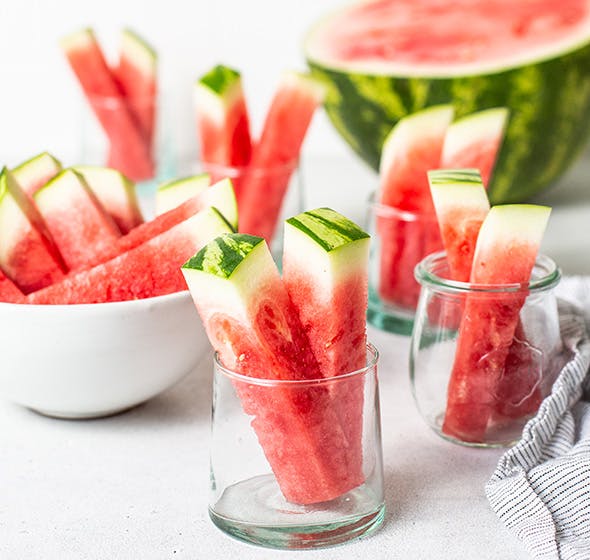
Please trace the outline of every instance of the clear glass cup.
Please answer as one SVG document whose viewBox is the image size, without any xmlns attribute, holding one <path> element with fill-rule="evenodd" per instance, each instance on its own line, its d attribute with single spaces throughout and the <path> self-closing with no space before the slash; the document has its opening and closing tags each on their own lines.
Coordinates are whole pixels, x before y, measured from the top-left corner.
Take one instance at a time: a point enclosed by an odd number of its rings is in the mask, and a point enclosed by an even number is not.
<svg viewBox="0 0 590 560">
<path fill-rule="evenodd" d="M 299 160 L 296 160 L 269 167 L 241 166 L 231 166 L 202 161 L 200 165 L 200 171 L 209 173 L 213 182 L 228 177 L 232 180 L 238 201 L 239 215 L 239 228 L 241 232 L 259 235 L 270 241 L 271 252 L 279 263 L 283 242 L 283 229 L 285 220 L 304 211 L 305 204 L 303 179 Z"/>
<path fill-rule="evenodd" d="M 410 374 L 414 398 L 419 411 L 429 426 L 443 438 L 461 444 L 483 447 L 509 446 L 519 439 L 525 424 L 537 411 L 544 397 L 548 395 L 555 379 L 568 356 L 561 342 L 557 306 L 554 290 L 560 279 L 560 271 L 549 257 L 539 255 L 534 266 L 531 282 L 524 284 L 475 284 L 448 280 L 448 267 L 444 251 L 425 257 L 416 268 L 416 277 L 421 285 L 421 293 L 414 323 L 411 345 Z"/>
<path fill-rule="evenodd" d="M 384 515 L 383 474 L 377 370 L 378 353 L 372 345 L 367 345 L 367 363 L 364 369 L 334 377 L 311 380 L 271 380 L 245 376 L 227 369 L 215 358 L 210 467 L 210 490 L 209 511 L 212 521 L 222 530 L 239 539 L 267 547 L 294 549 L 316 548 L 338 544 L 372 532 L 381 525 Z"/>
<path fill-rule="evenodd" d="M 166 120 L 163 114 L 161 96 L 140 98 L 131 101 L 121 96 L 101 96 L 93 95 L 85 98 L 82 109 L 81 152 L 76 163 L 111 167 L 117 169 L 140 185 L 152 190 L 156 184 L 174 177 L 177 171 L 170 140 L 166 128 Z"/>
<path fill-rule="evenodd" d="M 367 221 L 372 240 L 369 268 L 369 292 L 368 321 L 373 325 L 386 331 L 404 335 L 411 335 L 414 317 L 420 291 L 420 286 L 414 277 L 414 268 L 427 254 L 442 250 L 442 244 L 436 215 L 404 211 L 375 202 L 373 195 L 369 201 Z"/>
</svg>

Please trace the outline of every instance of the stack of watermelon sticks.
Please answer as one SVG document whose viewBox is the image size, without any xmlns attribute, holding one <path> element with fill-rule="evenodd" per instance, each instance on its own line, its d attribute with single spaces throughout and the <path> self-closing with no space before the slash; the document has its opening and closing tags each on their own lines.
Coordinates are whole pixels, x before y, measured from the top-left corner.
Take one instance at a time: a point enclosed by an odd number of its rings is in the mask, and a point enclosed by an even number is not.
<svg viewBox="0 0 590 560">
<path fill-rule="evenodd" d="M 525 204 L 500 205 L 490 208 L 481 176 L 476 169 L 438 170 L 429 172 L 430 186 L 446 253 L 448 268 L 446 279 L 456 281 L 459 288 L 451 295 L 443 291 L 440 297 L 425 298 L 429 320 L 444 330 L 457 333 L 454 361 L 450 373 L 442 433 L 463 442 L 485 443 L 515 426 L 521 429 L 525 420 L 535 413 L 542 400 L 543 370 L 526 336 L 532 326 L 523 320 L 520 314 L 528 295 L 528 287 L 550 211 L 548 207 Z M 551 348 L 543 348 L 542 352 L 550 354 Z"/>
<path fill-rule="evenodd" d="M 268 109 L 260 136 L 256 142 L 251 138 L 250 123 L 240 72 L 219 64 L 199 79 L 195 86 L 195 102 L 197 114 L 197 129 L 201 152 L 201 160 L 205 170 L 211 174 L 214 180 L 224 177 L 231 177 L 237 196 L 240 218 L 240 231 L 262 237 L 270 243 L 276 228 L 282 204 L 286 195 L 290 180 L 297 167 L 302 144 L 314 113 L 325 97 L 325 87 L 318 81 L 305 73 L 289 72 L 284 73 Z"/>
<path fill-rule="evenodd" d="M 377 272 L 371 282 L 381 301 L 399 311 L 413 315 L 418 299 L 420 288 L 413 275 L 415 265 L 427 255 L 443 249 L 427 178 L 427 170 L 450 168 L 478 168 L 485 186 L 489 182 L 503 138 L 508 112 L 505 108 L 493 108 L 468 115 L 453 121 L 454 111 L 451 105 L 440 105 L 421 110 L 398 121 L 385 140 L 382 150 L 380 165 L 380 186 L 373 209 L 375 225 L 379 243 Z"/>
<path fill-rule="evenodd" d="M 138 205 L 134 183 L 115 169 L 89 166 L 79 166 L 63 169 L 60 162 L 48 153 L 41 153 L 11 170 L 4 168 L 0 173 L 0 302 L 38 304 L 64 304 L 101 303 L 148 298 L 185 290 L 186 286 L 180 267 L 194 252 L 219 235 L 234 231 L 237 225 L 237 206 L 231 183 L 227 178 L 211 186 L 201 177 L 179 180 L 164 186 L 159 197 L 165 200 L 162 213 L 149 221 L 144 221 Z"/>
<path fill-rule="evenodd" d="M 319 208 L 288 219 L 285 228 L 282 278 L 279 273 L 267 246 L 262 238 L 245 234 L 226 234 L 211 242 L 183 266 L 184 275 L 212 345 L 224 367 L 248 379 L 275 380 L 276 385 L 235 382 L 236 391 L 285 499 L 295 504 L 310 504 L 332 500 L 364 483 L 363 459 L 364 375 L 341 376 L 365 368 L 367 361 L 366 332 L 368 235 L 348 219 L 327 208 Z M 328 383 L 305 383 L 301 388 L 280 381 L 311 381 L 331 379 Z"/>
<path fill-rule="evenodd" d="M 153 156 L 156 110 L 157 76 L 157 57 L 154 50 L 135 33 L 127 29 L 122 31 L 119 58 L 117 65 L 109 66 L 92 29 L 83 29 L 61 39 L 62 48 L 72 69 L 77 77 L 86 97 L 108 140 L 109 144 L 107 161 L 97 162 L 117 169 L 136 181 L 151 179 L 155 173 L 155 164 Z M 91 139 L 84 139 L 88 144 L 92 144 Z"/>
</svg>

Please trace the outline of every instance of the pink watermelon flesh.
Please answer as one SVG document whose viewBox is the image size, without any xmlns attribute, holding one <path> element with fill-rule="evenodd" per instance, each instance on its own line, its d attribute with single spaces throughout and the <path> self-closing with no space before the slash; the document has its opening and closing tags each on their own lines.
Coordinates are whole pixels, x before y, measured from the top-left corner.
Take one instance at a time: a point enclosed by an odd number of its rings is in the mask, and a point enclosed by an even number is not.
<svg viewBox="0 0 590 560">
<path fill-rule="evenodd" d="M 37 209 L 21 189 L 8 171 L 4 169 L 0 176 L 0 191 L 2 198 L 7 197 L 13 199 L 0 202 L 9 204 L 13 202 L 10 231 L 3 231 L 0 254 L 0 265 L 4 272 L 25 295 L 62 279 L 68 270 L 57 247 Z"/>
<path fill-rule="evenodd" d="M 69 276 L 61 282 L 29 295 L 28 304 L 72 304 L 113 302 L 147 298 L 171 293 L 187 289 L 180 268 L 181 264 L 210 240 L 209 231 L 201 228 L 201 221 L 197 214 L 134 248 L 88 270 L 81 271 Z M 217 233 L 224 231 L 220 228 Z"/>
<path fill-rule="evenodd" d="M 312 351 L 319 364 L 319 369 L 323 377 L 333 377 L 358 370 L 366 366 L 366 327 L 367 285 L 366 278 L 355 276 L 338 284 L 328 299 L 319 294 L 312 274 L 308 274 L 285 253 L 283 260 L 284 279 L 289 295 L 297 310 L 304 329 L 308 334 Z M 340 380 L 329 389 L 348 442 L 349 479 L 361 484 L 364 479 L 362 468 L 362 457 L 363 383 L 361 379 Z"/>
<path fill-rule="evenodd" d="M 501 138 L 487 138 L 472 142 L 472 143 L 462 151 L 451 154 L 441 159 L 440 167 L 452 169 L 457 168 L 472 168 L 479 169 L 482 179 L 483 184 L 487 187 L 492 174 L 497 155 L 501 142 Z"/>
<path fill-rule="evenodd" d="M 110 141 L 109 166 L 117 169 L 135 180 L 150 179 L 154 174 L 154 166 L 151 155 L 149 143 L 134 118 L 123 95 L 106 62 L 99 46 L 92 32 L 88 30 L 77 34 L 74 38 L 65 40 L 63 44 L 66 56 L 72 69 L 76 75 L 92 108 Z"/>
<path fill-rule="evenodd" d="M 35 201 L 64 260 L 70 270 L 74 270 L 91 260 L 102 251 L 107 250 L 121 237 L 121 232 L 80 176 L 71 170 L 67 170 L 59 175 L 35 194 Z"/>
<path fill-rule="evenodd" d="M 142 223 L 125 235 L 116 240 L 113 244 L 106 245 L 88 259 L 81 268 L 86 269 L 114 258 L 135 248 L 186 220 L 200 211 L 209 206 L 208 202 L 207 189 L 198 195 L 188 200 L 179 206 L 156 217 L 151 221 Z"/>
<path fill-rule="evenodd" d="M 25 296 L 21 290 L 6 276 L 2 270 L 0 270 L 0 302 L 19 303 L 25 301 Z"/>
<path fill-rule="evenodd" d="M 420 292 L 420 286 L 414 278 L 414 268 L 421 260 L 429 254 L 442 250 L 443 246 L 439 228 L 434 214 L 415 215 L 415 219 L 408 220 L 404 213 L 376 204 L 375 209 L 380 247 L 379 284 L 378 289 L 380 297 L 384 302 L 408 311 L 413 311 L 416 307 Z"/>
<path fill-rule="evenodd" d="M 292 503 L 309 504 L 331 500 L 350 490 L 362 482 L 352 476 L 346 438 L 332 402 L 329 390 L 326 386 L 297 388 L 250 385 L 240 382 L 234 382 L 245 412 L 255 417 L 252 425 L 286 499 Z M 196 298 L 195 303 L 205 323 L 210 341 L 226 367 L 248 376 L 270 379 L 313 379 L 321 376 L 317 362 L 309 347 L 308 338 L 277 274 L 274 282 L 259 287 L 260 299 L 248 308 L 247 325 L 226 313 L 208 310 Z"/>
<path fill-rule="evenodd" d="M 157 77 L 155 73 L 155 65 L 149 71 L 141 66 L 129 50 L 125 48 L 127 44 L 124 36 L 118 64 L 113 70 L 117 82 L 127 102 L 130 111 L 138 125 L 148 145 L 153 146 L 156 108 Z M 123 32 L 128 36 L 135 35 L 127 30 Z M 141 41 L 138 37 L 130 40 Z"/>
<path fill-rule="evenodd" d="M 325 50 L 327 62 L 344 62 L 350 68 L 358 61 L 361 65 L 371 61 L 377 68 L 381 63 L 390 66 L 393 55 L 402 72 L 430 65 L 446 63 L 469 67 L 475 60 L 479 65 L 489 63 L 493 66 L 498 60 L 514 58 L 515 53 L 533 53 L 548 44 L 561 42 L 587 22 L 588 6 L 586 0 L 564 0 L 557 6 L 554 0 L 537 0 L 529 2 L 514 2 L 510 0 L 489 0 L 485 2 L 462 2 L 459 9 L 450 9 L 458 5 L 450 2 L 432 6 L 426 3 L 412 0 L 375 0 L 354 5 L 331 18 L 322 37 L 321 49 Z M 367 33 L 366 29 L 373 29 L 372 33 Z"/>
<path fill-rule="evenodd" d="M 518 381 L 515 377 L 507 383 L 514 385 L 508 389 L 506 382 L 500 390 L 502 378 L 519 323 L 519 313 L 527 295 L 524 291 L 515 293 L 470 294 L 466 299 L 457 342 L 455 357 L 447 392 L 447 406 L 442 430 L 445 434 L 467 442 L 484 442 L 488 424 L 497 406 L 497 393 L 521 394 L 527 388 L 516 386 Z M 511 283 L 525 283 L 529 281 L 539 244 L 512 244 L 508 252 L 499 246 L 479 258 L 476 254 L 470 280 L 474 283 L 486 284 Z M 513 355 L 514 361 L 519 358 Z"/>
<path fill-rule="evenodd" d="M 261 137 L 254 149 L 250 165 L 242 184 L 242 203 L 240 209 L 240 231 L 263 237 L 269 242 L 273 237 L 282 203 L 291 177 L 296 168 L 301 146 L 315 110 L 323 99 L 324 91 L 320 85 L 307 76 L 289 73 L 282 80 L 272 102 L 266 117 Z"/>
<path fill-rule="evenodd" d="M 75 166 L 74 170 L 83 177 L 100 204 L 113 220 L 120 232 L 124 235 L 144 222 L 135 191 L 135 185 L 127 177 L 120 175 L 115 169 L 90 166 Z"/>
<path fill-rule="evenodd" d="M 379 295 L 387 303 L 412 312 L 417 304 L 420 288 L 414 277 L 414 266 L 428 254 L 442 249 L 442 243 L 435 216 L 427 175 L 428 170 L 438 168 L 445 134 L 452 115 L 450 108 L 437 109 L 436 126 L 430 128 L 420 124 L 421 134 L 410 134 L 406 142 L 391 152 L 384 146 L 380 170 L 380 184 L 379 201 L 383 210 L 376 206 L 376 222 L 380 244 Z M 403 212 L 413 213 L 414 217 L 404 216 Z M 393 211 L 387 212 L 387 207 L 391 207 Z M 423 123 L 425 117 L 418 117 Z"/>
</svg>

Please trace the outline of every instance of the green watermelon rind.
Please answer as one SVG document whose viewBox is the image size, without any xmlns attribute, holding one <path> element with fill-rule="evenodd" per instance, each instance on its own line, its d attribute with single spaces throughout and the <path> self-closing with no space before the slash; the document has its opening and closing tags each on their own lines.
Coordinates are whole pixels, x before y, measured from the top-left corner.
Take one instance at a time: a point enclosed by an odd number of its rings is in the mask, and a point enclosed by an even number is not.
<svg viewBox="0 0 590 560">
<path fill-rule="evenodd" d="M 41 176 L 48 176 L 58 174 L 62 169 L 62 165 L 60 161 L 48 152 L 43 152 L 23 162 L 12 169 L 12 174 L 21 187 L 30 181 L 32 177 Z"/>
<path fill-rule="evenodd" d="M 510 109 L 511 116 L 488 191 L 492 203 L 521 202 L 554 183 L 581 152 L 590 132 L 590 44 L 582 44 L 578 49 L 523 66 L 486 74 L 457 77 L 415 77 L 371 75 L 332 69 L 308 58 L 312 74 L 325 84 L 327 91 L 324 107 L 335 128 L 356 153 L 374 169 L 378 169 L 381 150 L 384 140 L 394 124 L 405 116 L 429 106 L 450 103 L 455 107 L 457 117 L 502 105 Z"/>
<path fill-rule="evenodd" d="M 309 267 L 319 271 L 330 271 L 336 283 L 339 279 L 365 269 L 370 240 L 370 236 L 356 224 L 347 218 L 329 208 L 320 208 L 313 210 L 307 211 L 286 220 L 284 236 L 284 244 L 292 254 L 293 250 L 300 255 L 304 255 Z"/>
</svg>

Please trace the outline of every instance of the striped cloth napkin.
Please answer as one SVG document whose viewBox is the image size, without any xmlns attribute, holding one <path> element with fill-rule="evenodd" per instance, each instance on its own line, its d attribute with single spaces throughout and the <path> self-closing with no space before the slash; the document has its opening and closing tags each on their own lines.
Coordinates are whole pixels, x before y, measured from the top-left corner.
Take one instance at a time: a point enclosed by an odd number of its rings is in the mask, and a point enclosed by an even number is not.
<svg viewBox="0 0 590 560">
<path fill-rule="evenodd" d="M 551 393 L 543 402 L 537 415 L 526 424 L 519 442 L 502 456 L 485 489 L 488 500 L 498 516 L 524 543 L 534 559 L 590 560 L 590 301 L 590 278 L 573 277 L 563 279 L 558 289 L 561 334 L 563 342 L 573 356 L 560 373 Z"/>
</svg>

